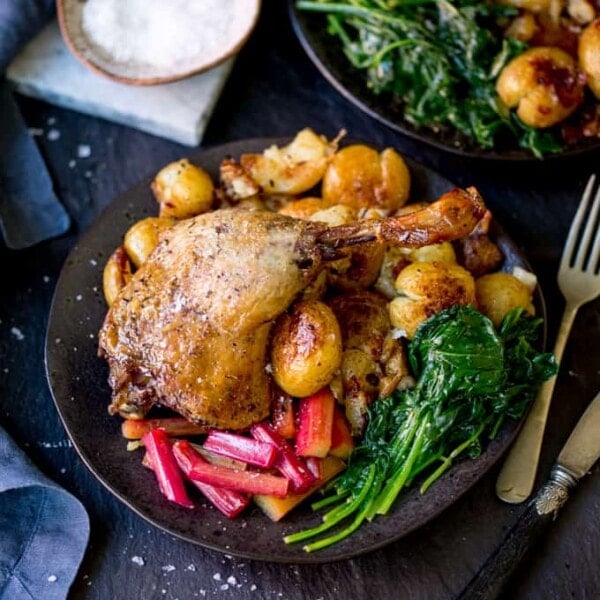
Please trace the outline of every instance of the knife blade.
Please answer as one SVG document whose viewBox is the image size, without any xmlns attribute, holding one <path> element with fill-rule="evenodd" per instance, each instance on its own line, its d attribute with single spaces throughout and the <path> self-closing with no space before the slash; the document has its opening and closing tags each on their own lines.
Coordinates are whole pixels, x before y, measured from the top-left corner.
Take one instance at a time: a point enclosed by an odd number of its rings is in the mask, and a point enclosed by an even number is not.
<svg viewBox="0 0 600 600">
<path fill-rule="evenodd" d="M 9 88 L 5 81 L 0 78 L 0 224 L 6 245 L 12 249 L 22 249 L 63 233 L 69 228 L 70 220 L 64 208 L 54 193 L 51 179 L 45 164 L 13 99 Z"/>
<path fill-rule="evenodd" d="M 496 598 L 501 592 L 520 562 L 534 544 L 536 540 L 556 517 L 559 511 L 568 499 L 570 489 L 574 488 L 579 480 L 588 472 L 600 457 L 600 393 L 598 393 L 579 420 L 559 454 L 548 481 L 543 485 L 497 549 L 458 597 L 462 600 L 489 599 Z"/>
</svg>

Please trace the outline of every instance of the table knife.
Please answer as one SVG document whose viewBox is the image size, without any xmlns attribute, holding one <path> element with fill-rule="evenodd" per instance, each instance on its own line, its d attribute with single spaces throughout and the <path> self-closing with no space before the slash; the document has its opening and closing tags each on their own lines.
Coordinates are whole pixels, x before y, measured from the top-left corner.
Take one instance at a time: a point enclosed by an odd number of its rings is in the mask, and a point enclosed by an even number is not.
<svg viewBox="0 0 600 600">
<path fill-rule="evenodd" d="M 581 417 L 561 451 L 551 471 L 550 477 L 531 501 L 512 529 L 508 533 L 499 547 L 458 597 L 462 600 L 491 599 L 499 595 L 522 559 L 545 529 L 556 517 L 558 512 L 568 499 L 570 489 L 574 488 L 579 480 L 586 474 L 600 457 L 600 393 L 598 393 Z"/>
</svg>

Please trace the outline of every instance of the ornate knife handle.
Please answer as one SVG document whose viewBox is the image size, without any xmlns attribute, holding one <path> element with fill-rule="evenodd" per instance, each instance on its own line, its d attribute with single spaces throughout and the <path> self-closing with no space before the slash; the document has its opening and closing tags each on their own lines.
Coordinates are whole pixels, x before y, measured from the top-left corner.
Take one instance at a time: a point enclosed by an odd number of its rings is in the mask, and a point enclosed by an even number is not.
<svg viewBox="0 0 600 600">
<path fill-rule="evenodd" d="M 568 471 L 559 465 L 555 465 L 552 470 L 550 478 L 530 502 L 515 524 L 507 534 L 498 548 L 487 561 L 457 598 L 464 600 L 490 600 L 499 596 L 503 588 L 521 561 L 547 527 L 556 517 L 558 512 L 568 499 L 570 489 L 576 485 L 577 479 Z"/>
</svg>

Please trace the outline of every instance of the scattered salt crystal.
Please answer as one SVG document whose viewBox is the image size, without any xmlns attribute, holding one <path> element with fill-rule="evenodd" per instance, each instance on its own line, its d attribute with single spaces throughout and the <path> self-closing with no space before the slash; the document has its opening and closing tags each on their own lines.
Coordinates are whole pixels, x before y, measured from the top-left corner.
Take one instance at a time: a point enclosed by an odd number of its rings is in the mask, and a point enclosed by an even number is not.
<svg viewBox="0 0 600 600">
<path fill-rule="evenodd" d="M 89 145 L 85 144 L 80 144 L 77 148 L 77 157 L 80 158 L 87 158 L 92 155 L 91 154 L 91 148 Z"/>
<path fill-rule="evenodd" d="M 252 591 L 256 591 L 257 590 L 257 586 L 254 584 L 253 583 L 250 587 L 251 592 Z"/>
<path fill-rule="evenodd" d="M 76 165 L 76 161 L 72 159 L 73 160 L 70 160 L 68 164 L 69 168 L 73 169 Z"/>
<path fill-rule="evenodd" d="M 189 564 L 186 569 L 189 571 L 195 572 L 196 570 L 196 568 L 194 564 Z"/>
<path fill-rule="evenodd" d="M 17 327 L 12 326 L 14 327 L 11 328 L 11 333 L 17 340 L 21 341 L 25 339 L 25 337 L 21 330 Z"/>
<path fill-rule="evenodd" d="M 5 373 L 9 373 L 9 369 L 8 368 L 4 368 L 3 372 Z"/>
<path fill-rule="evenodd" d="M 56 118 L 54 117 L 50 117 L 47 119 L 47 123 L 49 126 L 53 126 L 56 122 Z"/>
<path fill-rule="evenodd" d="M 55 344 L 57 344 L 57 345 L 61 343 L 62 342 L 61 338 L 56 338 L 55 340 Z"/>
<path fill-rule="evenodd" d="M 91 266 L 97 266 L 98 264 L 97 260 L 95 259 L 90 259 L 90 261 L 89 261 Z"/>
<path fill-rule="evenodd" d="M 48 283 L 50 281 L 50 277 L 46 275 L 44 276 L 43 277 L 43 281 L 44 283 Z"/>
<path fill-rule="evenodd" d="M 55 575 L 50 575 L 47 579 L 49 582 L 53 583 L 57 581 L 57 576 Z"/>
<path fill-rule="evenodd" d="M 60 473 L 63 474 L 67 473 L 66 472 L 66 467 L 65 469 L 64 467 L 60 469 Z"/>
<path fill-rule="evenodd" d="M 221 574 L 217 572 L 213 574 L 213 579 L 217 581 L 221 581 Z"/>
<path fill-rule="evenodd" d="M 139 556 L 133 556 L 131 560 L 131 562 L 139 566 L 144 566 L 145 564 L 145 562 L 143 558 Z"/>
<path fill-rule="evenodd" d="M 166 565 L 162 567 L 162 570 L 166 572 L 170 572 L 176 570 L 176 567 L 173 565 Z"/>
<path fill-rule="evenodd" d="M 92 177 L 92 172 L 88 170 L 84 174 L 85 177 L 89 179 L 90 178 Z"/>
<path fill-rule="evenodd" d="M 60 139 L 61 135 L 59 130 L 55 129 L 50 129 L 47 134 L 47 139 L 51 141 L 55 141 L 59 139 Z"/>
<path fill-rule="evenodd" d="M 220 589 L 223 591 L 225 591 L 229 589 L 229 584 L 225 583 L 220 586 Z"/>
<path fill-rule="evenodd" d="M 29 128 L 29 131 L 30 135 L 35 136 L 42 136 L 44 132 L 43 129 L 39 128 Z"/>
<path fill-rule="evenodd" d="M 228 576 L 227 583 L 229 583 L 231 585 L 236 585 L 237 583 L 237 581 L 235 577 L 234 576 L 230 576 L 229 578 Z"/>
<path fill-rule="evenodd" d="M 76 301 L 81 301 L 83 298 L 82 294 L 78 294 L 75 298 Z"/>
</svg>

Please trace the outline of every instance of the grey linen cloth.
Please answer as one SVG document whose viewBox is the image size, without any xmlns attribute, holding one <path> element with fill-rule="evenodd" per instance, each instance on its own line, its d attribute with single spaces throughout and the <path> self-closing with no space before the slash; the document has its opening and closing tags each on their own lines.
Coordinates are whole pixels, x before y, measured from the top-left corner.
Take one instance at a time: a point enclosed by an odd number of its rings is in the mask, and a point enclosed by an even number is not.
<svg viewBox="0 0 600 600">
<path fill-rule="evenodd" d="M 89 536 L 89 520 L 83 505 L 70 494 L 42 474 L 19 448 L 4 430 L 0 428 L 0 600 L 57 600 L 66 598 L 83 556 Z"/>
<path fill-rule="evenodd" d="M 0 426 L 0 600 L 56 600 L 65 598 L 79 567 L 89 536 L 89 522 L 85 509 L 77 499 L 41 473 Z M 23 44 L 30 39 L 54 13 L 54 0 L 0 0 L 0 86 L 4 85 L 1 75 L 9 61 Z M 48 197 L 40 197 L 28 198 L 32 229 L 20 234 L 18 241 L 22 243 L 26 234 L 29 242 L 44 239 L 51 228 L 57 235 L 68 227 L 68 217 L 58 202 Z M 1 159 L 16 148 L 38 154 L 30 164 L 43 165 L 32 140 L 30 148 L 26 148 L 28 136 L 18 129 L 21 124 L 10 119 L 11 136 L 4 128 L 0 135 L 0 142 L 12 142 L 8 146 L 0 144 L 0 166 L 5 166 Z M 5 89 L 3 95 L 2 116 L 18 113 Z M 6 228 L 6 198 L 0 198 L 2 205 L 2 226 Z M 0 171 L 0 185 L 2 176 L 8 176 Z"/>
<path fill-rule="evenodd" d="M 63 233 L 68 229 L 70 222 L 69 216 L 53 192 L 51 179 L 41 156 L 20 114 L 2 74 L 9 63 L 24 44 L 31 39 L 54 14 L 54 0 L 0 0 L 0 225 L 6 245 L 13 249 L 22 249 Z"/>
</svg>

